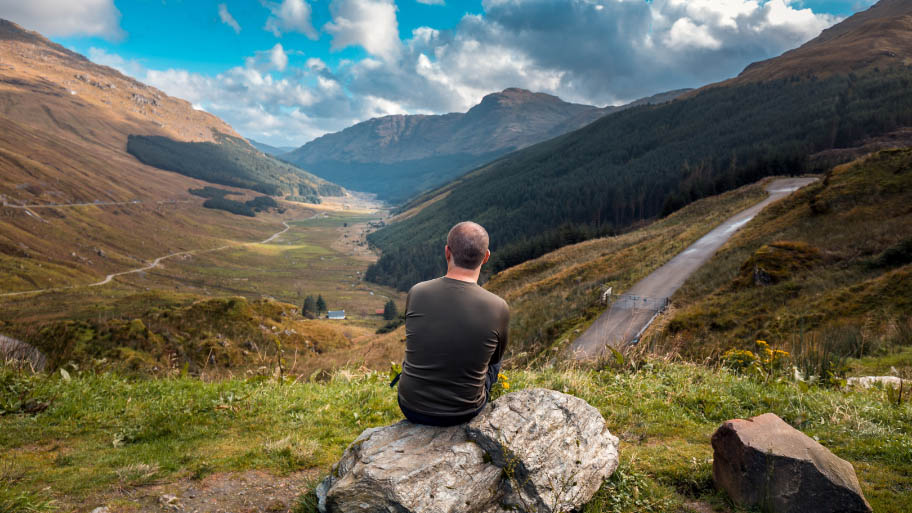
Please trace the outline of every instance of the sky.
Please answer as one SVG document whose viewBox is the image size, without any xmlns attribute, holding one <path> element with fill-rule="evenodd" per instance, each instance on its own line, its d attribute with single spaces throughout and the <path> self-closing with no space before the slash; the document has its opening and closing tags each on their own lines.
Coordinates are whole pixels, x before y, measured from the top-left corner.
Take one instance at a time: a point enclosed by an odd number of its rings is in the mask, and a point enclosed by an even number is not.
<svg viewBox="0 0 912 513">
<path fill-rule="evenodd" d="M 872 6 L 873 0 L 0 0 L 0 16 L 43 34 L 69 48 L 221 117 L 246 137 L 278 146 L 299 146 L 323 134 L 337 131 L 369 118 L 392 114 L 431 114 L 465 111 L 491 92 L 517 87 L 554 94 L 565 100 L 601 106 L 616 105 L 672 89 L 697 87 L 737 75 L 747 65 L 797 47 L 846 17 Z"/>
</svg>

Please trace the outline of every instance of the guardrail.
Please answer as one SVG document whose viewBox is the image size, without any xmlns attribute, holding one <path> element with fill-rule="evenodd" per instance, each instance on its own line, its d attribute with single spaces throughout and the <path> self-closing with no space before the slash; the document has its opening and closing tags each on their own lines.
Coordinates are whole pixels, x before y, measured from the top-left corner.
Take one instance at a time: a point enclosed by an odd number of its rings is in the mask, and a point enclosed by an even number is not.
<svg viewBox="0 0 912 513">
<path fill-rule="evenodd" d="M 638 310 L 643 309 L 659 313 L 665 310 L 671 302 L 667 297 L 656 298 L 658 297 L 641 296 L 626 294 L 611 294 L 611 308 L 632 309 Z"/>
</svg>

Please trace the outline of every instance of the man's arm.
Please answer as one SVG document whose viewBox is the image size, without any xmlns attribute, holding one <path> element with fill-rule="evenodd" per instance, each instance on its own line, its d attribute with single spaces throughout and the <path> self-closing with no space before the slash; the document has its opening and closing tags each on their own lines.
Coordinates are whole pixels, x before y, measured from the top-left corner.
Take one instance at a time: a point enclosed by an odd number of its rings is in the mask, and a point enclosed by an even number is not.
<svg viewBox="0 0 912 513">
<path fill-rule="evenodd" d="M 508 344 L 510 312 L 508 307 L 504 301 L 504 310 L 502 316 L 500 325 L 498 328 L 498 345 L 489 362 L 489 366 L 501 363 L 502 357 Z"/>
</svg>

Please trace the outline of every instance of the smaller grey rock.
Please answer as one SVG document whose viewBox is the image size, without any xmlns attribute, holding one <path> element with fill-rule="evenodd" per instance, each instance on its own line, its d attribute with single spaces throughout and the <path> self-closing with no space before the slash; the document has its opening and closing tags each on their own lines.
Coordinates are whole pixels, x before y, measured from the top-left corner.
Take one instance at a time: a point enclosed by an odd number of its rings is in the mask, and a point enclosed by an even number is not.
<svg viewBox="0 0 912 513">
<path fill-rule="evenodd" d="M 106 506 L 102 506 L 96 508 L 91 511 L 91 513 L 110 513 L 110 509 Z"/>
<path fill-rule="evenodd" d="M 768 413 L 748 419 L 727 420 L 713 435 L 711 440 L 714 451 L 713 475 L 716 486 L 726 491 L 734 502 L 745 507 L 757 507 L 775 513 L 867 513 L 872 510 L 864 497 L 852 465 L 836 456 L 816 441 L 792 427 L 774 414 Z"/>
</svg>

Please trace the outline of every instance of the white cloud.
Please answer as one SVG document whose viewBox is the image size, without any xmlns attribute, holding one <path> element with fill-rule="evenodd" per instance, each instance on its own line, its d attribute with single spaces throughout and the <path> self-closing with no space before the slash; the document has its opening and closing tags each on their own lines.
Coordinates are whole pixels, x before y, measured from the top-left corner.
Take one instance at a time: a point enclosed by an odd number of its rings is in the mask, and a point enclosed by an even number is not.
<svg viewBox="0 0 912 513">
<path fill-rule="evenodd" d="M 47 36 L 55 37 L 78 36 L 98 36 L 111 40 L 121 40 L 125 33 L 119 26 L 121 14 L 114 4 L 113 0 L 0 0 L 0 17 L 13 21 L 31 30 L 35 30 Z"/>
<path fill-rule="evenodd" d="M 667 35 L 666 43 L 668 47 L 677 48 L 683 48 L 690 47 L 712 49 L 718 49 L 722 46 L 722 42 L 712 36 L 707 26 L 703 25 L 697 25 L 689 18 L 684 17 L 675 21 Z"/>
<path fill-rule="evenodd" d="M 241 28 L 239 24 L 229 11 L 226 4 L 223 3 L 218 5 L 218 10 L 219 16 L 222 22 L 230 27 L 238 34 L 241 32 Z"/>
<path fill-rule="evenodd" d="M 332 49 L 337 50 L 350 46 L 362 46 L 368 53 L 387 60 L 394 60 L 399 56 L 401 48 L 396 15 L 397 7 L 391 0 L 333 0 L 330 6 L 333 19 L 323 27 L 325 31 L 333 35 Z"/>
<path fill-rule="evenodd" d="M 284 71 L 288 63 L 288 57 L 283 48 L 281 44 L 278 43 L 269 51 L 270 61 L 276 70 L 280 71 Z"/>
<path fill-rule="evenodd" d="M 417 0 L 417 2 L 422 4 L 429 5 L 445 5 L 445 0 Z"/>
<path fill-rule="evenodd" d="M 272 14 L 267 20 L 264 28 L 273 33 L 276 37 L 280 37 L 284 33 L 295 32 L 302 33 L 312 40 L 316 40 L 319 36 L 312 24 L 312 10 L 310 4 L 304 0 L 284 0 L 280 3 L 270 3 L 266 4 Z"/>
</svg>

